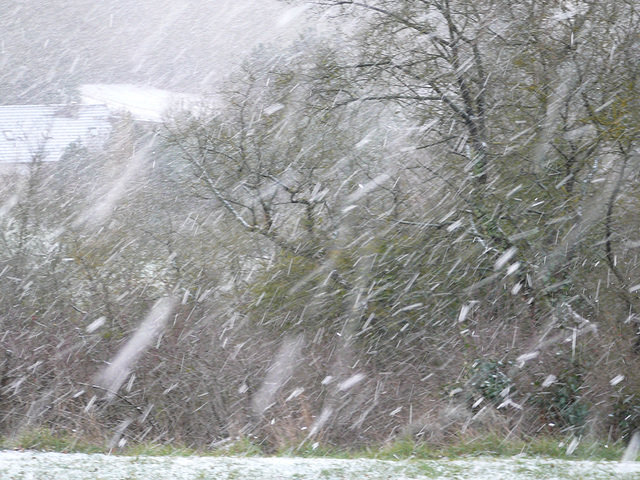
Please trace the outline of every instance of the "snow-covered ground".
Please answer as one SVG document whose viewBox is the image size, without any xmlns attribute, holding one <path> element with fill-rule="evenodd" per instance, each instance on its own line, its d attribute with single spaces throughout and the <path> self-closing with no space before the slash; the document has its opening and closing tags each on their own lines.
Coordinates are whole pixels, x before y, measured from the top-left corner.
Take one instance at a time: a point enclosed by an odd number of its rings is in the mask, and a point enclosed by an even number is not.
<svg viewBox="0 0 640 480">
<path fill-rule="evenodd" d="M 263 479 L 322 479 L 326 480 L 339 479 L 430 479 L 509 480 L 536 479 L 615 479 L 630 480 L 640 478 L 640 462 L 607 462 L 548 460 L 524 458 L 502 459 L 478 459 L 423 461 L 386 461 L 363 459 L 348 460 L 317 458 L 311 459 L 295 458 L 199 457 L 136 457 L 32 452 L 0 451 L 0 479 L 23 480 L 47 479 L 66 480 L 86 479 L 99 480 L 133 480 L 242 479 L 258 480 Z"/>
<path fill-rule="evenodd" d="M 151 87 L 127 84 L 86 84 L 81 86 L 82 104 L 105 104 L 113 115 L 123 112 L 128 112 L 137 120 L 153 122 L 161 122 L 167 112 L 179 110 L 192 110 L 200 108 L 206 102 L 212 102 L 213 99 L 191 94 L 176 93 Z"/>
</svg>

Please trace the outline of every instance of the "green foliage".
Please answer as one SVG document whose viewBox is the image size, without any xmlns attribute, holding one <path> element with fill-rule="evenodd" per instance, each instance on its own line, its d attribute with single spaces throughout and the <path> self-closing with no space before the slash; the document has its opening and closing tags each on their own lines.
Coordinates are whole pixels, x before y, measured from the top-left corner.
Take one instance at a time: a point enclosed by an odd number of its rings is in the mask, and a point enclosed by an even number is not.
<svg viewBox="0 0 640 480">
<path fill-rule="evenodd" d="M 336 285 L 334 280 L 325 277 L 331 272 L 325 272 L 321 265 L 312 259 L 286 252 L 280 252 L 272 266 L 259 274 L 252 286 L 251 293 L 252 302 L 248 306 L 247 310 L 255 321 L 263 323 L 280 331 L 290 331 L 295 328 L 318 327 L 318 318 L 323 318 L 328 321 L 335 317 L 339 312 L 344 291 Z M 318 301 L 323 292 L 329 289 L 333 289 L 332 302 Z M 330 285 L 322 285 L 326 280 Z"/>
<path fill-rule="evenodd" d="M 4 439 L 0 444 L 1 447 L 5 448 L 59 452 L 101 453 L 105 452 L 105 448 L 91 440 L 81 438 L 80 436 L 64 431 L 58 431 L 50 428 L 42 427 L 25 430 L 15 437 Z"/>
<path fill-rule="evenodd" d="M 306 440 L 297 446 L 290 446 L 280 449 L 277 453 L 278 456 L 289 456 L 309 458 L 321 458 L 325 457 L 336 458 L 351 458 L 351 455 L 349 451 L 327 444 L 321 442 Z"/>
<path fill-rule="evenodd" d="M 583 396 L 583 378 L 581 373 L 567 373 L 556 381 L 548 390 L 539 392 L 532 396 L 530 401 L 543 410 L 547 422 L 554 425 L 558 428 L 581 432 L 585 426 L 589 412 L 589 404 Z"/>
<path fill-rule="evenodd" d="M 640 397 L 636 394 L 623 393 L 614 404 L 612 418 L 614 427 L 619 430 L 620 437 L 624 439 L 629 439 L 634 432 L 640 429 Z"/>
<path fill-rule="evenodd" d="M 511 387 L 512 382 L 505 372 L 506 368 L 511 365 L 511 362 L 503 362 L 499 360 L 489 359 L 480 359 L 473 362 L 470 371 L 470 375 L 469 384 L 473 387 L 486 399 L 494 403 L 500 403 Z"/>
<path fill-rule="evenodd" d="M 126 455 L 131 456 L 191 456 L 199 453 L 195 450 L 187 447 L 174 444 L 141 443 L 140 443 L 129 446 L 119 452 Z"/>
<path fill-rule="evenodd" d="M 402 439 L 385 446 L 378 451 L 368 452 L 371 457 L 385 459 L 426 459 L 472 457 L 486 456 L 497 457 L 512 457 L 518 455 L 564 459 L 584 459 L 618 461 L 624 452 L 625 446 L 621 442 L 613 444 L 590 440 L 575 440 L 579 443 L 572 452 L 568 454 L 568 447 L 576 437 L 567 437 L 537 436 L 531 439 L 509 438 L 494 434 L 485 435 L 461 436 L 446 445 L 434 446 L 424 442 L 414 442 L 408 439 Z"/>
<path fill-rule="evenodd" d="M 402 460 L 412 458 L 423 458 L 427 459 L 432 458 L 438 458 L 437 450 L 433 449 L 426 443 L 417 443 L 408 438 L 403 438 L 392 442 L 392 443 L 381 448 L 380 451 L 373 454 L 374 457 L 389 460 Z"/>
<path fill-rule="evenodd" d="M 253 442 L 246 436 L 242 436 L 229 443 L 227 443 L 212 450 L 206 452 L 207 454 L 225 456 L 259 456 L 263 454 L 262 448 L 257 444 Z"/>
<path fill-rule="evenodd" d="M 485 435 L 461 435 L 442 445 L 434 445 L 427 442 L 416 442 L 405 437 L 381 446 L 371 445 L 361 450 L 351 450 L 309 441 L 280 449 L 275 455 L 286 457 L 352 459 L 363 458 L 372 458 L 384 460 L 429 460 L 434 459 L 488 456 L 495 457 L 511 457 L 517 455 L 563 459 L 580 459 L 618 461 L 626 448 L 622 442 L 611 444 L 590 440 L 579 440 L 576 448 L 569 454 L 567 450 L 569 445 L 576 437 L 564 437 L 538 436 L 530 439 L 510 438 L 495 434 Z M 18 437 L 11 439 L 4 439 L 0 444 L 0 448 L 6 448 L 71 453 L 106 453 L 106 448 L 96 442 L 63 432 L 58 432 L 52 429 L 42 428 L 27 431 Z M 240 437 L 234 441 L 211 450 L 198 450 L 173 443 L 145 443 L 131 444 L 111 454 L 139 457 L 156 456 L 235 456 L 240 457 L 265 455 L 260 447 L 246 437 Z"/>
<path fill-rule="evenodd" d="M 576 376 L 570 376 L 564 384 L 560 385 L 553 393 L 553 407 L 559 413 L 559 417 L 565 425 L 580 429 L 585 425 L 589 409 L 588 404 L 581 398 L 580 389 L 582 382 L 580 378 Z"/>
</svg>

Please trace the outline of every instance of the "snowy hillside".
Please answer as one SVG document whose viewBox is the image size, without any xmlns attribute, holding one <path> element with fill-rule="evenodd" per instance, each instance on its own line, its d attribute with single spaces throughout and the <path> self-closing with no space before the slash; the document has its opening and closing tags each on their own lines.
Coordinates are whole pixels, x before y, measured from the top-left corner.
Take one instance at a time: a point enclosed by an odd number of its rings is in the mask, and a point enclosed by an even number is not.
<svg viewBox="0 0 640 480">
<path fill-rule="evenodd" d="M 204 99 L 198 95 L 180 94 L 160 89 L 129 84 L 87 84 L 81 86 L 82 103 L 89 104 L 105 104 L 113 115 L 124 111 L 129 113 L 137 120 L 155 122 L 161 122 L 164 114 L 171 110 L 188 110 L 201 105 Z"/>
</svg>

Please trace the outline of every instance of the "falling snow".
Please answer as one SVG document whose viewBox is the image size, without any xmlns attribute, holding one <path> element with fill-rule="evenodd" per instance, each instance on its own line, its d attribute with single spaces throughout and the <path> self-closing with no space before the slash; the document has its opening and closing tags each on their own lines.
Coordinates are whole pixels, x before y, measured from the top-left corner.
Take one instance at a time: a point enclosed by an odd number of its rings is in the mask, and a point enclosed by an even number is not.
<svg viewBox="0 0 640 480">
<path fill-rule="evenodd" d="M 416 478 L 437 474 L 448 478 L 514 478 L 559 471 L 595 478 L 632 478 L 640 448 L 640 222 L 638 66 L 640 15 L 632 2 L 514 2 L 469 0 L 261 1 L 90 0 L 37 2 L 8 0 L 0 12 L 0 431 L 1 448 L 37 449 L 67 441 L 71 450 L 87 443 L 117 454 L 147 444 L 190 447 L 202 451 L 239 445 L 263 454 L 461 446 L 477 454 L 476 444 L 498 437 L 503 446 L 552 439 L 567 457 L 591 458 L 615 446 L 623 463 L 566 462 L 529 459 L 415 462 L 273 458 L 144 458 L 0 452 L 0 476 L 40 479 L 37 469 L 83 478 L 94 469 L 106 478 L 260 475 L 341 478 Z M 58 158 L 48 155 L 63 142 Z"/>
</svg>

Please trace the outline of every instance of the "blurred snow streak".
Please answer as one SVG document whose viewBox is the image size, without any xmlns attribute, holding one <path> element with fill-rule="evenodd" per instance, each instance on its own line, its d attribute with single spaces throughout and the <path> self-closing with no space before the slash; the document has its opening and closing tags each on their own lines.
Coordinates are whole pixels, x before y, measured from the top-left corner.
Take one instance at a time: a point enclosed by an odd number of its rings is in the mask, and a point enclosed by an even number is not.
<svg viewBox="0 0 640 480">
<path fill-rule="evenodd" d="M 155 136 L 150 140 L 132 156 L 125 169 L 112 185 L 108 185 L 108 189 L 97 202 L 80 214 L 77 219 L 73 222 L 73 227 L 78 227 L 84 224 L 97 227 L 109 218 L 117 203 L 125 194 L 129 185 L 140 171 L 142 167 L 149 157 Z"/>
<path fill-rule="evenodd" d="M 301 358 L 301 351 L 304 345 L 304 337 L 301 335 L 297 336 L 286 336 L 273 363 L 270 368 L 262 385 L 253 398 L 253 409 L 256 414 L 261 415 L 272 405 L 277 391 L 289 380 Z"/>
<path fill-rule="evenodd" d="M 623 462 L 631 462 L 635 461 L 637 457 L 640 450 L 640 431 L 634 432 L 624 453 L 621 460 Z"/>
<path fill-rule="evenodd" d="M 113 398 L 123 384 L 133 367 L 138 358 L 148 346 L 164 329 L 167 321 L 179 302 L 176 298 L 166 297 L 157 301 L 152 308 L 148 315 L 134 334 L 120 351 L 115 358 L 110 364 L 99 376 L 97 383 L 98 386 L 105 389 L 109 398 Z"/>
</svg>

